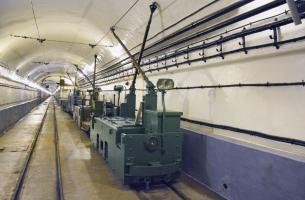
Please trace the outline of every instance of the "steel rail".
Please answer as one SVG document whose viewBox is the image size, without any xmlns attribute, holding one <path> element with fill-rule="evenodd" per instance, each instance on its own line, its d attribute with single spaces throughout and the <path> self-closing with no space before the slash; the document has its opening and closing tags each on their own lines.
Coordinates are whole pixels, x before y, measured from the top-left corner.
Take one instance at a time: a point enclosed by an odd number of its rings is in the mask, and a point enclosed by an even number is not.
<svg viewBox="0 0 305 200">
<path fill-rule="evenodd" d="M 45 112 L 42 120 L 37 131 L 36 132 L 32 143 L 27 157 L 21 171 L 17 181 L 16 186 L 13 193 L 11 197 L 11 200 L 18 200 L 20 197 L 20 193 L 22 190 L 25 178 L 28 171 L 29 165 L 31 161 L 33 153 L 34 153 L 36 145 L 40 135 L 42 128 L 44 125 L 47 114 L 49 107 L 50 103 L 49 101 L 47 108 Z M 61 175 L 60 158 L 59 152 L 58 133 L 56 115 L 54 99 L 53 101 L 54 125 L 54 143 L 55 147 L 56 167 L 56 195 L 58 200 L 64 200 L 63 187 Z"/>
<path fill-rule="evenodd" d="M 64 200 L 64 196 L 62 179 L 61 166 L 60 156 L 59 145 L 59 141 L 58 128 L 57 124 L 56 111 L 54 99 L 53 100 L 53 109 L 54 127 L 54 141 L 55 147 L 56 165 L 56 185 L 57 199 L 60 200 Z"/>
<path fill-rule="evenodd" d="M 172 185 L 173 184 L 168 183 L 164 183 L 168 188 L 174 192 L 177 196 L 183 200 L 191 200 L 191 198 L 187 197 L 186 194 L 185 194 L 177 189 L 177 188 Z"/>
<path fill-rule="evenodd" d="M 169 183 L 164 182 L 163 181 L 162 186 L 164 185 L 164 188 L 168 188 L 168 191 L 173 193 L 177 197 L 182 200 L 192 200 L 187 195 L 180 191 L 172 185 Z M 149 195 L 151 194 L 144 192 L 148 189 L 139 188 L 139 185 L 138 188 L 132 188 L 134 189 L 137 196 L 137 197 L 141 200 L 155 199 L 155 196 L 153 195 L 150 197 Z"/>
<path fill-rule="evenodd" d="M 14 189 L 13 193 L 11 197 L 11 200 L 18 200 L 19 198 L 20 193 L 23 187 L 22 188 L 25 179 L 32 156 L 38 139 L 45 121 L 47 114 L 49 106 L 49 104 L 48 102 L 47 108 L 45 112 L 41 122 L 34 136 L 33 141 L 31 144 L 29 152 L 25 160 L 25 162 L 22 168 L 16 183 L 16 187 Z"/>
</svg>

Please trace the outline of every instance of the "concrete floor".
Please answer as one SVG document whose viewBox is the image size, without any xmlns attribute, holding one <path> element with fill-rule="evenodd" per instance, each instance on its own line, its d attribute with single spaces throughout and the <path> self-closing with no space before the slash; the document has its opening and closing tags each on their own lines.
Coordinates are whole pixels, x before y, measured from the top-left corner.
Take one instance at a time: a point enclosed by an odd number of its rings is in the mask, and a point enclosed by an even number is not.
<svg viewBox="0 0 305 200">
<path fill-rule="evenodd" d="M 20 171 L 23 165 L 30 146 L 35 133 L 39 127 L 47 107 L 47 103 L 45 103 L 35 108 L 27 115 L 12 127 L 3 133 L 1 134 L 0 141 L 0 199 L 3 200 L 9 199 L 13 191 Z"/>
<path fill-rule="evenodd" d="M 91 144 L 89 139 L 86 136 L 77 126 L 69 114 L 62 111 L 56 105 L 56 111 L 58 126 L 60 154 L 64 196 L 66 200 L 82 199 L 99 200 L 103 199 L 108 200 L 135 200 L 140 198 L 150 200 L 170 199 L 171 200 L 180 199 L 171 189 L 163 187 L 157 187 L 147 192 L 140 190 L 135 190 L 123 185 L 114 177 L 104 161 Z M 15 186 L 19 172 L 24 162 L 27 150 L 30 145 L 35 132 L 38 128 L 47 107 L 47 105 L 43 104 L 35 109 L 0 138 L 0 200 L 9 199 Z M 29 168 L 20 197 L 20 199 L 29 199 L 33 200 L 48 199 L 56 199 L 55 183 L 56 179 L 54 136 L 53 111 L 53 106 L 50 104 L 45 121 L 41 131 Z M 191 199 L 198 200 L 210 200 L 219 199 L 215 195 L 186 178 L 181 179 L 183 180 L 178 180 L 173 186 Z"/>
<path fill-rule="evenodd" d="M 36 145 L 28 170 L 26 178 L 24 182 L 24 187 L 20 195 L 20 200 L 31 200 L 36 199 L 51 200 L 56 199 L 56 168 L 55 153 L 54 134 L 53 111 L 52 106 L 49 106 L 46 118 Z"/>
<path fill-rule="evenodd" d="M 65 199 L 77 199 L 84 200 L 82 199 L 99 200 L 103 199 L 108 200 L 112 199 L 115 200 L 131 200 L 138 199 L 135 192 L 126 187 L 122 186 L 112 175 L 98 153 L 92 146 L 89 139 L 85 135 L 77 126 L 73 119 L 68 114 L 61 111 L 57 107 L 57 116 L 60 147 L 60 151 L 63 181 L 63 187 Z"/>
<path fill-rule="evenodd" d="M 75 121 L 66 113 L 62 112 L 57 106 L 57 111 L 58 129 L 60 136 L 60 151 L 62 163 L 62 169 L 65 199 L 104 199 L 106 200 L 111 199 L 115 200 L 122 199 L 126 200 L 130 199 L 133 200 L 137 199 L 158 200 L 164 199 L 169 200 L 181 199 L 170 189 L 162 187 L 157 187 L 148 192 L 140 191 L 138 193 L 126 186 L 123 186 L 118 180 L 114 178 L 110 170 L 104 161 L 101 156 L 91 144 L 90 140 L 86 136 L 77 126 Z M 195 183 L 186 177 L 172 185 L 192 200 L 215 200 L 220 198 L 213 194 L 211 192 Z"/>
</svg>

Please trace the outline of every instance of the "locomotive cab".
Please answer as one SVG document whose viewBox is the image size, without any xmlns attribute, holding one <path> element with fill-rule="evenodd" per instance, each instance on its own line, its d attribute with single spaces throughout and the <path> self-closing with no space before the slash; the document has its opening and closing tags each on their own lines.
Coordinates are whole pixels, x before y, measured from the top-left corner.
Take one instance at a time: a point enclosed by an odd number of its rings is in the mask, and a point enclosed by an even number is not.
<svg viewBox="0 0 305 200">
<path fill-rule="evenodd" d="M 143 97 L 142 110 L 142 118 L 139 120 L 135 118 L 117 117 L 96 117 L 91 135 L 91 141 L 116 175 L 124 184 L 137 184 L 142 183 L 148 186 L 152 183 L 168 182 L 177 178 L 180 172 L 181 159 L 182 134 L 180 131 L 180 120 L 181 112 L 173 112 L 165 110 L 164 96 L 166 88 L 163 85 L 157 88 L 162 93 L 163 111 L 157 111 L 157 94 L 154 88 L 148 88 L 148 93 Z M 173 85 L 173 80 L 168 80 Z"/>
</svg>

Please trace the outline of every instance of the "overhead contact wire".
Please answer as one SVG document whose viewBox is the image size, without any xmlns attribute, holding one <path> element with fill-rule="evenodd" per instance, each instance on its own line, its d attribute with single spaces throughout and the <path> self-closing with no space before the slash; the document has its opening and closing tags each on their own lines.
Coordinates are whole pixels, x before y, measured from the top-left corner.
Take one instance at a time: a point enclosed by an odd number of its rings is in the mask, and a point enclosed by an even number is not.
<svg viewBox="0 0 305 200">
<path fill-rule="evenodd" d="M 131 6 L 132 7 L 129 7 L 121 17 L 115 22 L 113 26 L 117 26 L 120 22 L 134 7 L 140 0 L 136 0 Z M 110 30 L 108 30 L 106 34 L 100 39 L 96 42 L 95 46 L 99 45 L 101 41 L 102 42 L 110 32 Z"/>
<path fill-rule="evenodd" d="M 272 24 L 268 24 L 260 27 L 262 30 L 262 28 L 265 30 L 256 31 L 258 28 L 256 28 L 252 29 L 254 32 L 251 32 L 251 29 L 242 32 L 237 34 L 234 34 L 222 39 L 222 43 L 232 40 L 234 39 L 232 37 L 237 38 L 248 35 L 263 31 L 268 29 L 272 26 L 283 26 L 288 24 L 292 22 L 291 18 L 287 18 L 283 20 L 281 21 L 283 22 L 278 21 Z M 176 57 L 186 53 L 195 51 L 200 50 L 204 48 L 208 48 L 215 45 L 219 43 L 219 39 L 218 41 L 214 41 L 210 43 L 207 43 L 203 45 L 199 45 L 195 47 L 189 48 L 188 50 L 184 50 L 178 51 L 170 55 L 170 56 L 159 58 L 156 60 L 151 61 L 148 63 L 143 64 L 145 65 L 149 65 L 165 60 L 169 59 L 173 57 Z M 247 47 L 228 52 L 222 52 L 223 55 L 233 53 L 239 51 L 249 50 L 257 48 L 254 46 L 249 46 L 251 47 Z M 199 59 L 191 60 L 185 62 L 177 63 L 170 65 L 165 66 L 166 69 L 174 66 L 184 64 L 191 63 L 194 61 L 200 61 L 201 59 L 200 57 Z M 296 38 L 289 40 L 283 41 L 279 41 L 278 44 L 284 44 L 292 42 L 295 42 L 304 38 L 302 37 L 298 37 L 300 38 Z M 217 53 L 216 55 L 208 56 L 204 57 L 205 60 L 220 56 Z M 263 19 L 244 25 L 247 26 L 263 20 L 270 19 L 272 18 L 270 17 Z M 102 75 L 101 72 L 96 73 L 98 74 L 99 80 L 103 79 L 108 77 L 103 77 L 103 73 Z M 273 45 L 273 43 L 268 44 L 259 46 L 256 47 L 259 48 Z M 131 69 L 131 66 L 130 68 L 126 68 L 123 70 L 118 71 L 119 73 L 123 73 L 123 72 Z M 286 11 L 284 12 L 273 16 L 271 17 L 276 17 L 288 12 L 290 11 Z M 153 71 L 163 69 L 161 68 L 155 68 L 157 69 L 148 70 L 149 72 Z M 236 28 L 225 32 L 228 33 L 232 31 L 237 29 Z M 109 70 L 108 73 L 115 70 L 116 69 L 111 69 L 113 70 Z M 217 36 L 213 36 L 208 39 L 210 39 L 215 37 Z M 305 18 L 304 14 L 300 16 Z M 117 69 L 121 67 L 120 65 Z M 237 35 L 240 34 L 240 36 Z"/>
<path fill-rule="evenodd" d="M 235 28 L 229 31 L 224 32 L 227 33 L 248 25 L 251 25 L 258 22 L 269 19 L 272 17 L 276 17 L 283 14 L 284 13 L 282 13 L 269 17 L 259 20 L 255 21 L 243 26 Z M 239 5 L 232 5 L 228 7 L 236 8 L 234 7 L 243 5 L 246 1 L 243 3 L 244 2 L 235 3 Z M 117 63 L 104 70 L 103 71 L 111 70 L 111 68 L 116 68 L 114 67 L 118 64 Z M 206 22 L 210 20 L 211 17 L 208 16 L 208 17 L 202 19 L 202 21 Z M 178 49 L 185 48 L 185 46 L 194 45 L 192 44 L 188 44 Z M 161 43 L 164 42 L 165 38 L 161 39 L 163 40 L 157 42 L 157 43 Z M 219 34 L 216 35 L 206 39 L 211 39 L 219 35 Z M 197 23 L 196 21 L 192 23 L 190 24 L 199 24 L 197 20 Z M 182 28 L 183 29 L 179 31 L 182 32 L 183 32 L 185 31 L 183 30 L 187 28 Z M 168 36 L 166 36 L 170 38 L 173 37 L 172 34 Z M 127 60 L 128 58 L 121 60 L 120 62 Z M 225 10 L 230 10 L 229 8 L 225 8 Z M 101 71 L 100 71 L 96 73 L 98 73 L 98 74 L 103 72 Z M 286 13 L 290 11 L 288 11 L 283 12 Z M 149 56 L 147 55 L 143 56 L 145 57 Z M 215 15 L 219 15 L 219 12 L 218 14 Z M 153 47 L 155 45 L 154 43 Z M 163 49 L 159 50 L 162 51 L 162 50 Z M 247 1 L 250 2 L 252 1 Z M 156 53 L 158 52 L 153 52 Z M 130 62 L 126 63 L 127 64 Z M 240 5 L 238 4 L 242 4 Z M 201 21 L 200 23 L 202 23 Z M 151 48 L 150 46 L 149 48 Z"/>
<path fill-rule="evenodd" d="M 37 22 L 36 14 L 35 13 L 34 6 L 32 0 L 30 0 L 31 7 L 33 15 L 34 21 L 36 26 L 37 32 L 39 39 L 41 39 L 41 37 Z"/>
<path fill-rule="evenodd" d="M 56 113 L 55 101 L 53 98 L 53 111 L 54 129 L 54 136 L 55 136 L 54 140 L 55 146 L 56 164 L 56 184 L 57 198 L 58 200 L 62 200 L 66 199 L 64 197 L 63 185 L 61 167 L 61 163 L 59 145 L 59 140 L 58 129 Z"/>
<path fill-rule="evenodd" d="M 197 10 L 187 16 L 183 18 L 171 25 L 167 27 L 161 31 L 152 36 L 153 37 L 148 38 L 147 42 L 148 41 L 149 41 L 155 38 L 159 35 L 168 30 L 176 26 L 187 19 L 195 15 L 203 10 L 204 10 L 212 5 L 216 3 L 221 0 L 214 0 L 214 1 L 207 4 L 203 6 Z M 142 44 L 139 44 L 130 49 L 130 51 L 131 51 L 140 46 Z M 116 60 L 114 59 L 104 64 L 106 65 L 103 66 L 106 66 Z M 110 31 L 109 30 L 101 40 L 103 40 L 106 35 L 108 35 Z M 124 60 L 126 60 L 125 58 Z M 98 71 L 97 73 L 99 73 Z"/>
</svg>

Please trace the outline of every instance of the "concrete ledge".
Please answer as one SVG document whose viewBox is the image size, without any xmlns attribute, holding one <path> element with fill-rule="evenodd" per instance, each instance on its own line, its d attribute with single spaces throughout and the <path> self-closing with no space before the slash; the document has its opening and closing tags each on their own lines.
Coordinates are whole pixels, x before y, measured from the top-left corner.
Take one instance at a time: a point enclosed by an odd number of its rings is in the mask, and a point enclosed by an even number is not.
<svg viewBox="0 0 305 200">
<path fill-rule="evenodd" d="M 182 129 L 184 134 L 183 151 L 183 171 L 198 182 L 208 187 L 215 192 L 229 200 L 258 200 L 285 200 L 289 199 L 298 200 L 305 200 L 305 160 L 300 159 L 296 159 L 292 156 L 282 155 L 272 149 L 266 151 L 266 149 L 255 148 L 246 144 L 238 143 L 217 137 L 214 137 L 209 134 L 199 133 L 186 129 Z"/>
<path fill-rule="evenodd" d="M 16 123 L 16 122 L 24 116 L 29 112 L 36 106 L 40 104 L 43 100 L 44 99 L 36 99 L 12 105 L 7 105 L 3 107 L 0 107 L 0 134 L 9 127 Z"/>
</svg>

